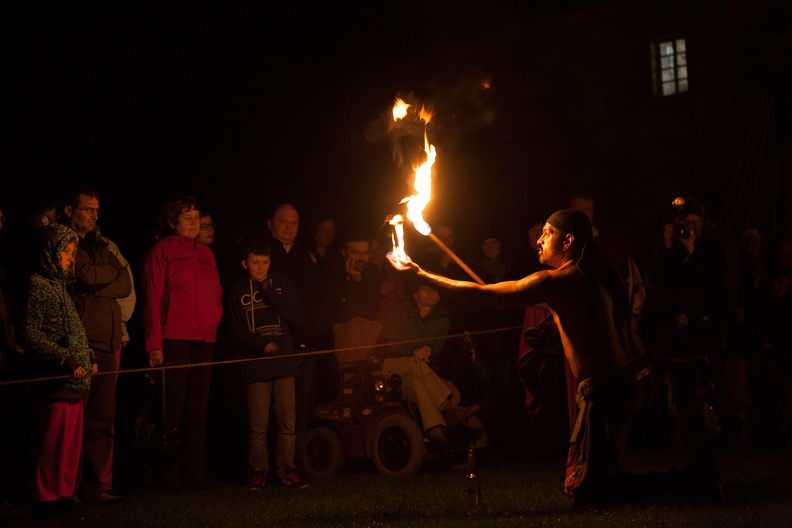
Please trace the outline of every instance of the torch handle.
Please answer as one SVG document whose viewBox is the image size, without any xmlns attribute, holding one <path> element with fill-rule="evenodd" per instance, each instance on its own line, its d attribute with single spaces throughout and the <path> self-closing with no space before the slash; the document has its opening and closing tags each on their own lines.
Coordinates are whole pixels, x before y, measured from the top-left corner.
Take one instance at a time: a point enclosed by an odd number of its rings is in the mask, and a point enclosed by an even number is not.
<svg viewBox="0 0 792 528">
<path fill-rule="evenodd" d="M 476 282 L 480 285 L 485 285 L 486 283 L 466 264 L 448 247 L 433 233 L 431 232 L 427 235 L 433 242 L 466 272 Z"/>
</svg>

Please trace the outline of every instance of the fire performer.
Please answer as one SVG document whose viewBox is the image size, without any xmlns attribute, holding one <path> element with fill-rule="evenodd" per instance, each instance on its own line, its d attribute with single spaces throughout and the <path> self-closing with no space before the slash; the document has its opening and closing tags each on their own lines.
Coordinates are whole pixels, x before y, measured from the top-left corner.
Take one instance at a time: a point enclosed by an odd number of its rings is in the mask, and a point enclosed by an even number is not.
<svg viewBox="0 0 792 528">
<path fill-rule="evenodd" d="M 593 240 L 591 223 L 585 214 L 575 210 L 560 210 L 549 217 L 537 242 L 540 262 L 553 268 L 534 273 L 519 280 L 482 285 L 473 282 L 457 281 L 427 272 L 409 259 L 391 256 L 390 261 L 396 269 L 412 271 L 432 287 L 466 302 L 496 307 L 545 305 L 551 312 L 560 332 L 566 357 L 578 382 L 576 399 L 579 411 L 570 442 L 564 491 L 573 497 L 575 505 L 605 505 L 633 500 L 671 489 L 699 489 L 708 493 L 710 498 L 721 498 L 721 489 L 717 465 L 712 457 L 704 458 L 679 469 L 642 475 L 628 474 L 623 469 L 624 452 L 630 424 L 637 411 L 650 399 L 653 388 L 653 377 L 641 343 L 630 329 L 630 312 L 624 287 L 616 272 L 599 253 Z"/>
</svg>

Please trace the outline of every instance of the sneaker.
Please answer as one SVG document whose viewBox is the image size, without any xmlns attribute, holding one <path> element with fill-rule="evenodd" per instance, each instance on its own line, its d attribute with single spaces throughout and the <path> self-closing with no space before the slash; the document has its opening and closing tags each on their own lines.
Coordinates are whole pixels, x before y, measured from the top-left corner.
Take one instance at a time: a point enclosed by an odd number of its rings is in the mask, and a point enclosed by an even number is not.
<svg viewBox="0 0 792 528">
<path fill-rule="evenodd" d="M 291 489 L 295 489 L 295 490 L 307 488 L 308 486 L 307 482 L 302 478 L 298 469 L 295 465 L 290 467 L 286 468 L 284 475 L 280 479 L 281 486 Z"/>
<path fill-rule="evenodd" d="M 260 469 L 250 468 L 248 476 L 248 481 L 249 489 L 253 491 L 262 491 L 266 487 L 267 477 L 267 471 Z"/>
</svg>

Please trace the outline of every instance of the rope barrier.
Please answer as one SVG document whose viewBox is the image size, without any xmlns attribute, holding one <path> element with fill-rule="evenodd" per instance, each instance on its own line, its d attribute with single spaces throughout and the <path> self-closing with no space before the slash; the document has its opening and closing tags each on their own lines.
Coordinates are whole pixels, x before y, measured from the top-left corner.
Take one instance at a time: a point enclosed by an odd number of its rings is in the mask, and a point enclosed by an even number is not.
<svg viewBox="0 0 792 528">
<path fill-rule="evenodd" d="M 87 376 L 95 376 L 124 374 L 143 373 L 196 367 L 235 364 L 288 357 L 296 358 L 323 355 L 340 352 L 350 352 L 383 348 L 402 345 L 420 343 L 440 338 L 409 340 L 404 341 L 355 347 L 337 348 L 295 353 L 287 356 L 279 355 L 272 355 L 253 358 L 248 358 L 176 365 L 165 365 L 154 367 L 98 372 Z M 463 337 L 505 332 L 524 328 L 522 324 L 490 330 L 466 331 L 461 333 L 448 335 L 441 339 L 447 340 Z M 0 387 L 56 380 L 65 380 L 72 379 L 71 374 L 62 376 L 33 378 L 5 381 L 0 381 Z"/>
</svg>

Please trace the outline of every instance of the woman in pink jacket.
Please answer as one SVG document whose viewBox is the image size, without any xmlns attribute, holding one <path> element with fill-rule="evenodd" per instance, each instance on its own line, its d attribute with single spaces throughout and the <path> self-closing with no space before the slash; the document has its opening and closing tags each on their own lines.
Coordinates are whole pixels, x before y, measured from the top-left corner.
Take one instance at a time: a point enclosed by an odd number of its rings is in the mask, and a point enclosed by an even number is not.
<svg viewBox="0 0 792 528">
<path fill-rule="evenodd" d="M 142 276 L 146 300 L 144 307 L 144 330 L 150 366 L 182 366 L 163 371 L 164 394 L 163 417 L 167 462 L 161 475 L 167 492 L 183 491 L 182 481 L 195 488 L 213 487 L 206 468 L 206 418 L 211 379 L 211 366 L 189 366 L 213 361 L 217 330 L 222 314 L 222 291 L 213 252 L 199 241 L 200 209 L 196 200 L 189 195 L 171 200 L 166 204 L 160 220 L 164 233 L 146 255 Z"/>
</svg>

